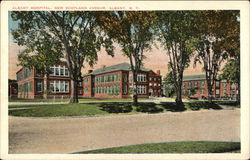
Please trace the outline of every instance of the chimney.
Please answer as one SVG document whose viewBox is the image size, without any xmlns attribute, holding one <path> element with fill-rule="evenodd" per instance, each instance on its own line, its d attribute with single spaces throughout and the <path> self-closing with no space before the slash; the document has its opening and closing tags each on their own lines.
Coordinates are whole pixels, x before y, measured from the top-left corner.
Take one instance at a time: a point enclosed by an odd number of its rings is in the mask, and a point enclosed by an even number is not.
<svg viewBox="0 0 250 160">
<path fill-rule="evenodd" d="M 88 70 L 88 74 L 89 74 L 94 70 Z"/>
<path fill-rule="evenodd" d="M 157 75 L 160 75 L 160 70 L 157 70 L 156 74 L 157 72 Z"/>
</svg>

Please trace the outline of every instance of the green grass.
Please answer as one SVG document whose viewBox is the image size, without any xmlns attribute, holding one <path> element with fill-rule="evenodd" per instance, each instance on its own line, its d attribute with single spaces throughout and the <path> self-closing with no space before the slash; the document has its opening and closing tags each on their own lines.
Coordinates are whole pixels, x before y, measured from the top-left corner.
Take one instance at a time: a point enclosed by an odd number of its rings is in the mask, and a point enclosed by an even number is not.
<svg viewBox="0 0 250 160">
<path fill-rule="evenodd" d="M 48 104 L 44 105 L 9 105 L 10 110 L 9 111 L 9 115 L 15 116 L 28 117 L 50 117 L 69 116 L 90 116 L 97 115 L 116 114 L 128 114 L 137 113 L 133 107 L 131 109 L 129 112 L 109 112 L 105 110 L 101 107 L 101 104 L 52 104 L 46 105 Z"/>
<path fill-rule="evenodd" d="M 24 108 L 29 108 L 27 109 L 13 110 L 9 110 L 9 115 L 17 116 L 30 117 L 49 117 L 66 116 L 70 116 L 95 115 L 101 115 L 108 114 L 107 112 L 100 110 L 100 109 L 96 103 L 96 105 L 90 104 L 54 104 L 52 105 L 26 105 L 18 106 L 19 109 L 19 107 Z M 10 108 L 15 108 L 15 106 L 10 106 Z"/>
<path fill-rule="evenodd" d="M 201 141 L 189 141 L 185 142 L 175 142 L 157 143 L 143 144 L 127 146 L 118 147 L 101 149 L 88 151 L 78 152 L 75 154 L 98 153 L 214 153 L 235 152 L 239 152 L 240 148 L 240 142 L 221 142 Z"/>
<path fill-rule="evenodd" d="M 117 102 L 115 101 L 124 102 L 132 102 L 132 98 L 79 98 L 79 102 L 81 103 L 86 102 Z M 10 97 L 9 102 L 69 102 L 69 99 L 34 99 L 18 98 L 11 98 Z M 138 98 L 139 102 L 141 100 L 150 100 L 147 98 Z"/>
<path fill-rule="evenodd" d="M 132 102 L 105 102 L 101 103 L 90 103 L 68 104 L 41 104 L 37 105 L 31 104 L 9 105 L 9 115 L 15 116 L 32 117 L 47 117 L 70 116 L 88 116 L 93 115 L 116 114 L 125 114 L 146 113 L 150 113 L 171 112 L 195 111 L 203 109 L 221 109 L 219 105 L 215 104 L 201 103 L 185 103 L 181 106 L 176 105 L 174 102 L 168 102 L 157 104 L 150 102 L 140 102 L 138 106 L 132 106 Z"/>
</svg>

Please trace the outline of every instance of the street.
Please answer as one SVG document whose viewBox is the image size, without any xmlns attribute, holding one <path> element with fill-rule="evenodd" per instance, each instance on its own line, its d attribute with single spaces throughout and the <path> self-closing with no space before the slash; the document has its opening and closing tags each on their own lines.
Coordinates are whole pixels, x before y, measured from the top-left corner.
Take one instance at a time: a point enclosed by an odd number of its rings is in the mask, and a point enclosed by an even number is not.
<svg viewBox="0 0 250 160">
<path fill-rule="evenodd" d="M 235 141 L 240 142 L 240 109 L 224 110 L 208 110 L 184 112 L 171 112 L 155 114 L 118 115 L 89 117 L 71 117 L 49 118 L 40 118 L 18 117 L 9 116 L 9 153 L 69 153 L 103 148 L 137 144 L 146 143 L 152 143 L 176 141 Z"/>
</svg>

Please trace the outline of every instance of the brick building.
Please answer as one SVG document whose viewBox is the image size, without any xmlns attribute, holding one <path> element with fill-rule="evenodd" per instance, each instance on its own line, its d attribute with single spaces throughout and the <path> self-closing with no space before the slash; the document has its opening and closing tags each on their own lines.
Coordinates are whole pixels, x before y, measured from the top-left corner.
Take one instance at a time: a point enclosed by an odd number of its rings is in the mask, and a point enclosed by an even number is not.
<svg viewBox="0 0 250 160">
<path fill-rule="evenodd" d="M 133 81 L 130 63 L 122 63 L 108 67 L 104 66 L 102 68 L 94 70 L 88 70 L 88 74 L 84 75 L 83 80 L 83 89 L 84 87 L 83 97 L 98 97 L 103 98 L 107 97 L 124 98 L 131 97 L 130 90 L 131 86 L 132 88 Z M 138 97 L 161 96 L 162 93 L 161 88 L 161 78 L 160 71 L 158 71 L 155 74 L 152 70 L 142 67 L 140 72 L 137 75 L 137 91 Z"/>
<path fill-rule="evenodd" d="M 13 80 L 9 79 L 8 82 L 8 96 L 11 98 L 17 98 L 18 92 L 18 85 L 16 80 Z"/>
<path fill-rule="evenodd" d="M 50 67 L 51 71 L 51 72 L 47 78 L 42 74 L 39 73 L 35 68 L 31 69 L 27 68 L 22 68 L 16 73 L 17 77 L 18 91 L 18 98 L 43 98 L 45 94 L 43 93 L 47 93 L 47 98 L 66 98 L 70 97 L 70 92 L 71 92 L 70 88 L 71 86 L 68 69 L 65 62 L 62 62 L 58 65 Z M 79 92 L 80 94 L 84 93 L 81 91 L 83 90 L 82 85 L 80 82 Z M 45 88 L 47 90 L 44 90 L 44 85 L 46 85 Z"/>
<path fill-rule="evenodd" d="M 184 98 L 185 97 L 189 97 L 189 96 L 197 98 L 201 98 L 206 97 L 208 96 L 207 85 L 205 75 L 189 75 L 183 77 L 183 90 L 182 90 Z M 238 93 L 238 85 L 235 83 L 229 83 L 224 80 L 217 80 L 214 82 L 213 91 L 213 97 L 218 98 L 236 98 Z M 192 95 L 191 90 L 193 90 L 196 92 Z"/>
</svg>

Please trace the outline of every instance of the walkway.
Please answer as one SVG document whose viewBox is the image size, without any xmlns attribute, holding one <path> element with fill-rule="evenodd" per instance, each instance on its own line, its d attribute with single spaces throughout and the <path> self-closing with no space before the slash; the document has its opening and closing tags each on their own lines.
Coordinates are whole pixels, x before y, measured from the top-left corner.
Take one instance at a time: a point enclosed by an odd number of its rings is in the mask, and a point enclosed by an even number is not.
<svg viewBox="0 0 250 160">
<path fill-rule="evenodd" d="M 69 153 L 103 148 L 145 143 L 151 143 L 175 141 L 195 141 L 199 140 L 218 141 L 240 141 L 240 109 L 235 109 L 233 110 L 210 110 L 187 112 L 151 114 L 128 115 L 96 117 L 85 117 L 51 118 L 35 118 L 9 117 L 9 145 L 10 153 Z"/>
</svg>

